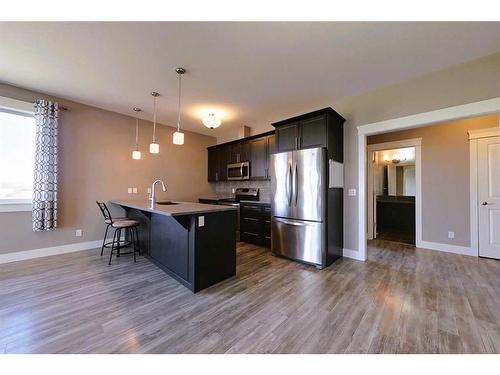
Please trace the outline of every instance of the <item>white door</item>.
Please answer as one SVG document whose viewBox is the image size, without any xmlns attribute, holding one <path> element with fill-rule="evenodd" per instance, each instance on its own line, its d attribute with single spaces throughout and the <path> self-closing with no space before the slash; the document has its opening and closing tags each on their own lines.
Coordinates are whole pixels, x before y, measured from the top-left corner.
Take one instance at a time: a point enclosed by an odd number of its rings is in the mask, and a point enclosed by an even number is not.
<svg viewBox="0 0 500 375">
<path fill-rule="evenodd" d="M 500 145 L 498 137 L 478 139 L 478 192 L 479 214 L 479 255 L 485 257 L 500 259 Z"/>
</svg>

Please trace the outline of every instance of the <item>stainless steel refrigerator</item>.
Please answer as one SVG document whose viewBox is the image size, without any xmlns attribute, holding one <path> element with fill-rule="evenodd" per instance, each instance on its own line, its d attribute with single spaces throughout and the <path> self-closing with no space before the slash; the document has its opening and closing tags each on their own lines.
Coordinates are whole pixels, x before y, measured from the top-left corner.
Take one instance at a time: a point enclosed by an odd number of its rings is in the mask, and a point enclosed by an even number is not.
<svg viewBox="0 0 500 375">
<path fill-rule="evenodd" d="M 273 254 L 312 264 L 320 268 L 327 266 L 327 184 L 327 151 L 323 148 L 315 148 L 281 153 L 271 155 L 271 208 L 272 212 L 271 225 L 271 249 Z"/>
</svg>

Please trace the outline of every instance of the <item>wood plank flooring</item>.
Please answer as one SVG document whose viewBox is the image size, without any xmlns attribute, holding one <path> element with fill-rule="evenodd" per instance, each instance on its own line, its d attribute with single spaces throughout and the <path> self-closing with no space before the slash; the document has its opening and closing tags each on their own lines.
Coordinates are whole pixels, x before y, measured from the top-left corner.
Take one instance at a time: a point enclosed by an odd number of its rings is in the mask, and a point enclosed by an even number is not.
<svg viewBox="0 0 500 375">
<path fill-rule="evenodd" d="M 365 263 L 345 258 L 322 270 L 271 256 L 269 250 L 246 244 L 238 244 L 237 276 L 194 295 L 143 257 L 135 264 L 125 255 L 108 267 L 106 257 L 101 258 L 96 250 L 0 265 L 0 353 L 500 353 L 500 261 L 417 249 L 413 246 L 381 241 L 369 242 L 369 259 Z"/>
</svg>

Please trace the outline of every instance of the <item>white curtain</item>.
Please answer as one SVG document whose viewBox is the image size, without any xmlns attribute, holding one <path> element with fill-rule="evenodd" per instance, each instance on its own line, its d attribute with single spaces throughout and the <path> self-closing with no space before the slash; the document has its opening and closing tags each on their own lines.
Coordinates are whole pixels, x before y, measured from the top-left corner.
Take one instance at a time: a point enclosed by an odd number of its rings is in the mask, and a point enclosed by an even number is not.
<svg viewBox="0 0 500 375">
<path fill-rule="evenodd" d="M 57 176 L 58 164 L 57 160 L 58 140 L 58 103 L 38 99 L 35 103 L 36 135 L 36 145 L 34 171 L 32 210 L 33 231 L 43 231 L 54 230 L 57 226 Z"/>
</svg>

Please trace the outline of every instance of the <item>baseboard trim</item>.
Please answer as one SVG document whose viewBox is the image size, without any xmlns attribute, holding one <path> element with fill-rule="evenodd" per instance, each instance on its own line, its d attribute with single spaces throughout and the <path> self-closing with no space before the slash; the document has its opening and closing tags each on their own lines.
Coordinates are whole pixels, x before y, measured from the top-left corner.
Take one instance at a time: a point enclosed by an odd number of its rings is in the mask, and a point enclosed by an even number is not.
<svg viewBox="0 0 500 375">
<path fill-rule="evenodd" d="M 440 243 L 425 241 L 419 241 L 416 245 L 417 248 L 420 248 L 445 252 L 477 257 L 478 255 L 476 250 L 470 247 L 467 247 Z"/>
<path fill-rule="evenodd" d="M 345 248 L 343 250 L 343 256 L 347 258 L 353 259 L 361 261 L 365 261 L 367 259 L 364 259 L 361 255 L 359 251 Z"/>
<path fill-rule="evenodd" d="M 25 260 L 38 258 L 69 253 L 85 250 L 89 250 L 93 249 L 100 248 L 102 244 L 102 240 L 97 240 L 93 241 L 82 242 L 58 246 L 22 251 L 6 253 L 7 254 L 0 254 L 0 264 L 15 262 Z M 113 241 L 110 237 L 107 241 Z"/>
</svg>

